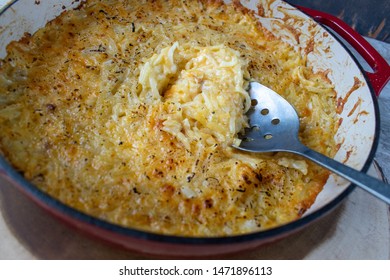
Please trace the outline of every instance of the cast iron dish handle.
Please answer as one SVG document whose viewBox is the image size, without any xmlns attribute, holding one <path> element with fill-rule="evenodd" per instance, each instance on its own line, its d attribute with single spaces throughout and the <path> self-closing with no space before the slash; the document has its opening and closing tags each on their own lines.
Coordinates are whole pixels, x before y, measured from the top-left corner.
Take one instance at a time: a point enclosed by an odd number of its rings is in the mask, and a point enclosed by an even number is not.
<svg viewBox="0 0 390 280">
<path fill-rule="evenodd" d="M 336 32 L 352 46 L 366 61 L 374 71 L 373 73 L 365 71 L 366 75 L 370 82 L 377 97 L 390 79 L 390 67 L 386 60 L 357 32 L 342 20 L 332 15 L 305 7 L 299 6 L 295 7 L 310 16 L 316 21 L 329 27 Z"/>
</svg>

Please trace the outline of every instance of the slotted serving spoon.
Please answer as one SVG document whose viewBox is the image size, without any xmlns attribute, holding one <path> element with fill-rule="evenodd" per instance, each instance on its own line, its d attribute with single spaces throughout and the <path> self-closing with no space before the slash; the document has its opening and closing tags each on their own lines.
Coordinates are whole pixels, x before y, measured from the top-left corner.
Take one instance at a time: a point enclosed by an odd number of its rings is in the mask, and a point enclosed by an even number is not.
<svg viewBox="0 0 390 280">
<path fill-rule="evenodd" d="M 250 128 L 246 129 L 245 134 L 240 136 L 242 140 L 239 146 L 233 146 L 243 151 L 259 153 L 264 152 L 277 152 L 282 151 L 289 152 L 303 156 L 337 174 L 389 204 L 390 204 L 390 186 L 376 179 L 336 161 L 313 150 L 302 144 L 298 137 L 298 133 L 300 124 L 298 115 L 294 108 L 288 101 L 272 90 L 256 82 L 250 82 L 249 93 L 252 100 L 252 105 L 247 114 L 249 120 Z"/>
</svg>

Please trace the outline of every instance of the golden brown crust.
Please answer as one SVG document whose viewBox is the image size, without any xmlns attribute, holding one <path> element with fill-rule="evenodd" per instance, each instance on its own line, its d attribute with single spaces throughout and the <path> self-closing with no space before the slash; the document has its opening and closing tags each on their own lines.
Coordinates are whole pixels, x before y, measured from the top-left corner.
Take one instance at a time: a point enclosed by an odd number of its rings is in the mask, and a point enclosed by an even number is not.
<svg viewBox="0 0 390 280">
<path fill-rule="evenodd" d="M 141 99 L 143 85 L 139 81 L 140 71 L 151 58 L 177 43 L 181 49 L 175 52 L 175 63 L 180 71 L 184 71 L 192 50 L 216 46 L 239 53 L 240 63 L 251 79 L 257 80 L 284 95 L 298 109 L 301 119 L 300 137 L 305 144 L 331 157 L 337 148 L 332 138 L 337 128 L 335 122 L 335 94 L 324 73 L 314 73 L 291 47 L 281 42 L 260 26 L 252 13 L 235 1 L 233 6 L 227 6 L 220 1 L 104 1 L 90 0 L 74 11 L 66 12 L 33 35 L 27 34 L 20 40 L 7 46 L 8 55 L 2 62 L 0 70 L 0 149 L 10 162 L 38 187 L 67 204 L 91 215 L 122 225 L 160 233 L 190 236 L 216 236 L 238 234 L 270 228 L 295 220 L 310 207 L 330 174 L 316 165 L 285 153 L 252 155 L 236 151 L 222 143 L 212 134 L 203 133 L 211 144 L 205 145 L 203 140 L 193 141 L 186 147 L 172 134 L 165 130 L 164 116 L 176 114 L 182 104 L 170 99 L 175 96 L 170 86 L 180 80 L 179 72 L 171 75 L 169 84 L 161 94 L 163 102 L 152 106 Z M 203 79 L 193 79 L 202 85 Z"/>
</svg>

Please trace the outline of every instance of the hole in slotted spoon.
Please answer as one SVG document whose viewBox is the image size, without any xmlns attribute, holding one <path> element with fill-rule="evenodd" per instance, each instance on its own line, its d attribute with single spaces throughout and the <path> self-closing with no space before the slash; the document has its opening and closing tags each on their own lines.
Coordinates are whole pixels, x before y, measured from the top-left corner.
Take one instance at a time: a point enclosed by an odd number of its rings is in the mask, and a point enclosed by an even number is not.
<svg viewBox="0 0 390 280">
<path fill-rule="evenodd" d="M 269 110 L 266 108 L 261 110 L 261 114 L 264 115 L 264 116 L 269 114 Z"/>
<path fill-rule="evenodd" d="M 264 134 L 264 139 L 267 140 L 273 139 L 271 138 L 273 137 L 272 134 L 266 134 L 265 136 Z"/>
<path fill-rule="evenodd" d="M 270 122 L 274 125 L 278 125 L 280 123 L 280 119 L 276 118 L 277 119 L 274 119 Z"/>
<path fill-rule="evenodd" d="M 254 139 L 250 137 L 245 137 L 241 140 L 244 142 L 249 142 L 254 141 Z"/>
<path fill-rule="evenodd" d="M 257 99 L 252 99 L 251 102 L 251 106 L 255 107 L 258 103 Z"/>
</svg>

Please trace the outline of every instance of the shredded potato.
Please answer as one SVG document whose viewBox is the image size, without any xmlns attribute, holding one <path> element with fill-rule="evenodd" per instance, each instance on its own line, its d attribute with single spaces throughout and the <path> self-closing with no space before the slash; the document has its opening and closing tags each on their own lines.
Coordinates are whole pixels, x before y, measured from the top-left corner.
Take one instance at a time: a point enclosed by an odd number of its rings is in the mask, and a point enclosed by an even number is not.
<svg viewBox="0 0 390 280">
<path fill-rule="evenodd" d="M 185 67 L 181 69 L 174 63 L 174 54 L 179 45 L 176 41 L 173 46 L 164 48 L 160 54 L 154 56 L 141 67 L 139 82 L 142 86 L 141 101 L 146 103 L 163 102 L 165 111 L 160 118 L 162 125 L 161 129 L 175 136 L 184 146 L 187 150 L 191 150 L 191 142 L 203 138 L 203 144 L 207 146 L 214 145 L 218 142 L 225 147 L 231 146 L 233 142 L 237 142 L 237 135 L 247 124 L 247 120 L 244 114 L 250 107 L 250 98 L 245 89 L 243 72 L 244 64 L 239 57 L 238 53 L 221 45 L 212 47 L 196 48 L 191 47 L 186 50 L 177 49 L 177 60 Z M 180 74 L 175 76 L 179 70 Z"/>
<path fill-rule="evenodd" d="M 249 125 L 245 115 L 251 102 L 246 91 L 249 81 L 256 80 L 280 93 L 296 107 L 301 121 L 300 140 L 311 148 L 332 157 L 338 148 L 333 139 L 337 129 L 335 91 L 325 75 L 314 72 L 299 53 L 263 29 L 254 16 L 234 0 L 230 6 L 217 1 L 145 1 L 86 0 L 78 9 L 65 12 L 32 35 L 27 35 L 19 41 L 12 42 L 7 48 L 8 56 L 0 62 L 0 150 L 13 166 L 38 187 L 62 202 L 90 215 L 124 226 L 159 233 L 186 236 L 225 236 L 265 230 L 297 219 L 311 206 L 329 176 L 329 172 L 297 156 L 284 153 L 250 154 L 231 148 L 238 143 L 237 134 Z"/>
</svg>

